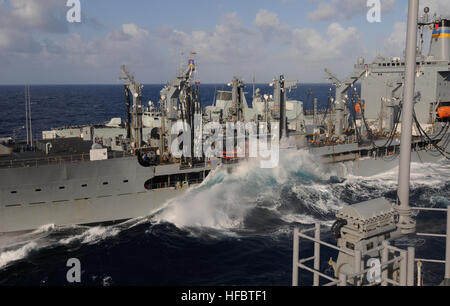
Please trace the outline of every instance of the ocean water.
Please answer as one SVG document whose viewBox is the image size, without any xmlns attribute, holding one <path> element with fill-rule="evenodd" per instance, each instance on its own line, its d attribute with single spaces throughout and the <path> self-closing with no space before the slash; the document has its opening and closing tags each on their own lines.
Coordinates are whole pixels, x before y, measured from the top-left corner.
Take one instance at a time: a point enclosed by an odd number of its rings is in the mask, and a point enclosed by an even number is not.
<svg viewBox="0 0 450 306">
<path fill-rule="evenodd" d="M 323 237 L 330 241 L 329 228 L 333 222 L 335 213 L 343 206 L 382 196 L 394 201 L 397 184 L 397 168 L 370 177 L 346 176 L 344 181 L 338 183 L 315 161 L 315 157 L 303 152 L 283 152 L 280 158 L 280 167 L 273 169 L 261 169 L 256 161 L 240 164 L 231 174 L 220 168 L 211 173 L 203 183 L 167 203 L 165 209 L 156 214 L 135 219 L 119 225 L 90 227 L 79 226 L 56 228 L 50 225 L 0 244 L 0 285 L 68 285 L 66 278 L 68 258 L 79 258 L 82 270 L 82 285 L 106 286 L 113 285 L 189 285 L 250 285 L 255 286 L 290 285 L 292 272 L 292 232 L 295 227 L 306 228 L 319 221 L 323 226 Z M 43 129 L 65 125 L 101 122 L 124 115 L 123 87 L 119 86 L 31 86 L 33 126 L 37 134 Z M 430 164 L 412 164 L 412 205 L 428 207 L 445 207 L 450 204 L 450 162 L 442 161 Z M 0 124 L 0 135 L 6 136 L 24 120 L 23 87 L 19 86 L 0 87 L 0 109 L 5 113 Z M 422 239 L 407 237 L 396 243 L 417 246 L 417 257 L 444 258 L 444 241 L 438 238 Z M 312 88 L 314 96 L 318 97 L 322 108 L 327 102 L 329 85 L 301 85 L 291 93 L 290 97 L 306 101 L 308 89 Z M 419 231 L 443 232 L 445 226 L 445 217 L 437 213 L 422 213 L 418 227 Z M 435 264 L 424 265 L 424 276 L 428 284 L 438 284 L 443 278 L 443 267 Z M 223 85 L 202 85 L 203 105 L 211 104 L 215 90 L 222 89 Z M 160 85 L 147 85 L 144 90 L 145 100 L 157 101 Z M 328 260 L 337 254 L 322 249 L 321 266 L 328 267 Z M 304 256 L 312 254 L 313 244 L 303 243 L 301 251 Z M 311 280 L 311 274 L 301 274 L 301 283 L 306 284 Z M 269 92 L 271 88 L 263 87 L 262 92 Z M 326 273 L 332 274 L 329 267 Z"/>
</svg>

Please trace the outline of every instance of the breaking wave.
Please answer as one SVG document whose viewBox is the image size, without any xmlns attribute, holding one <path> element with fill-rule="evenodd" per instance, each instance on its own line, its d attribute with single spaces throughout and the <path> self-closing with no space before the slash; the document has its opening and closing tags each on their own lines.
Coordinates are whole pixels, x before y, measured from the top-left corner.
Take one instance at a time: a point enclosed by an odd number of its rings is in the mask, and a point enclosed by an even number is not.
<svg viewBox="0 0 450 306">
<path fill-rule="evenodd" d="M 165 209 L 152 219 L 169 222 L 179 227 L 203 227 L 229 230 L 233 229 L 266 230 L 291 222 L 308 223 L 319 220 L 324 220 L 334 211 L 340 207 L 338 201 L 330 201 L 328 184 L 332 175 L 326 173 L 311 155 L 304 152 L 283 152 L 280 158 L 281 162 L 278 168 L 270 169 L 261 168 L 258 160 L 247 161 L 232 168 L 223 167 L 215 170 L 202 185 L 171 201 Z"/>
<path fill-rule="evenodd" d="M 280 158 L 280 166 L 274 169 L 261 169 L 257 160 L 240 164 L 229 173 L 226 169 L 217 169 L 202 185 L 171 201 L 165 210 L 156 215 L 152 220 L 170 222 L 181 228 L 200 227 L 229 230 L 250 230 L 258 232 L 272 232 L 292 223 L 303 224 L 311 224 L 317 222 L 330 225 L 336 212 L 344 205 L 356 203 L 377 197 L 388 197 L 394 202 L 397 185 L 398 167 L 370 177 L 364 177 L 348 174 L 343 178 L 337 177 L 335 173 L 317 163 L 314 157 L 305 152 L 287 151 Z M 444 195 L 434 194 L 433 190 L 439 190 L 450 180 L 449 162 L 442 163 L 412 163 L 411 180 L 412 193 L 417 193 L 418 197 L 412 204 L 420 205 L 424 202 L 440 205 L 448 203 Z"/>
</svg>

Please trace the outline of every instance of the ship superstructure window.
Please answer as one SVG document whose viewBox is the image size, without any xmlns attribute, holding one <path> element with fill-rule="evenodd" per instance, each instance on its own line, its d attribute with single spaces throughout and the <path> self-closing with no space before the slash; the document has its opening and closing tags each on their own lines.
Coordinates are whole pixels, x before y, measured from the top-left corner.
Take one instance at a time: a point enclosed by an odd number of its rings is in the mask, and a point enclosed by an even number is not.
<svg viewBox="0 0 450 306">
<path fill-rule="evenodd" d="M 83 184 L 83 185 L 80 186 L 84 188 L 87 187 L 87 184 Z"/>
<path fill-rule="evenodd" d="M 130 181 L 126 180 L 123 180 L 123 183 L 128 183 Z"/>
<path fill-rule="evenodd" d="M 65 186 L 60 186 L 59 189 L 61 190 L 65 189 Z"/>
<path fill-rule="evenodd" d="M 13 194 L 17 194 L 17 191 L 12 191 L 9 193 Z"/>
<path fill-rule="evenodd" d="M 38 192 L 42 191 L 42 189 L 38 189 L 40 188 L 34 190 L 37 192 Z"/>
<path fill-rule="evenodd" d="M 103 182 L 103 185 L 108 185 L 110 183 L 106 182 Z"/>
</svg>

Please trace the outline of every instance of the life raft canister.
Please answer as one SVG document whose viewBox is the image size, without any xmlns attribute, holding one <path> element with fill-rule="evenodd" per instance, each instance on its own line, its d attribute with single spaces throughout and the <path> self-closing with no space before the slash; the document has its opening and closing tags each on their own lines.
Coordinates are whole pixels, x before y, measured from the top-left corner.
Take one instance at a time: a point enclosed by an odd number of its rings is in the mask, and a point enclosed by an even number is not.
<svg viewBox="0 0 450 306">
<path fill-rule="evenodd" d="M 439 118 L 443 119 L 445 118 L 449 118 L 450 116 L 450 106 L 442 106 L 444 107 L 439 107 L 437 111 L 437 113 L 439 117 Z"/>
<path fill-rule="evenodd" d="M 358 113 L 360 113 L 361 109 L 361 105 L 358 103 L 356 104 L 355 105 L 355 111 Z"/>
</svg>

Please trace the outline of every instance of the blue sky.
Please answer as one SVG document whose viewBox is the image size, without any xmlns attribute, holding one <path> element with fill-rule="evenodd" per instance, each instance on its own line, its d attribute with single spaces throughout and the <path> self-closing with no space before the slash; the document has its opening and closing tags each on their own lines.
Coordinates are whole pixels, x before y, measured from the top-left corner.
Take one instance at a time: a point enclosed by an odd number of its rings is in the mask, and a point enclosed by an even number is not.
<svg viewBox="0 0 450 306">
<path fill-rule="evenodd" d="M 184 54 L 195 51 L 199 69 L 198 78 L 204 83 L 228 82 L 235 74 L 249 81 L 254 73 L 258 81 L 267 82 L 276 75 L 282 73 L 301 82 L 324 82 L 323 69 L 327 67 L 342 76 L 349 75 L 356 60 L 361 55 L 369 62 L 378 54 L 389 56 L 402 56 L 405 32 L 407 0 L 381 0 L 382 15 L 380 23 L 369 23 L 366 18 L 367 10 L 367 0 L 195 0 L 188 1 L 172 0 L 122 0 L 80 0 L 82 22 L 70 24 L 65 17 L 67 11 L 66 0 L 0 0 L 0 84 L 111 84 L 118 83 L 117 77 L 121 63 L 127 64 L 142 83 L 163 83 L 174 77 Z M 421 0 L 422 7 L 427 5 L 440 14 L 446 15 L 450 14 L 450 0 Z"/>
</svg>

